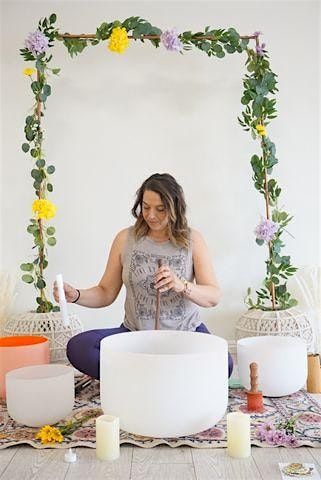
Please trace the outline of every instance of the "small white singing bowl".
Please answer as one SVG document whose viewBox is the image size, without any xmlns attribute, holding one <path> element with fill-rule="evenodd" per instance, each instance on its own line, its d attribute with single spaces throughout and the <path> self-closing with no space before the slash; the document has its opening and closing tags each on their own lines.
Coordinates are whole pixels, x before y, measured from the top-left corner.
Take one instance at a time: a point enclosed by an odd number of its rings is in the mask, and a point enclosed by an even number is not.
<svg viewBox="0 0 321 480">
<path fill-rule="evenodd" d="M 55 364 L 29 366 L 13 370 L 6 374 L 7 408 L 10 417 L 21 424 L 32 427 L 39 427 L 47 424 L 51 425 L 63 419 L 72 412 L 74 404 L 74 369 L 68 366 Z"/>
<path fill-rule="evenodd" d="M 150 330 L 117 334 L 103 339 L 101 343 L 100 370 L 100 385 L 101 403 L 104 413 L 120 417 L 120 429 L 140 435 L 152 437 L 175 437 L 198 433 L 215 425 L 225 415 L 228 399 L 228 353 L 226 340 L 216 336 L 202 333 L 179 331 L 156 331 Z"/>
<path fill-rule="evenodd" d="M 283 336 L 259 336 L 244 338 L 237 341 L 237 358 L 240 380 L 242 384 L 246 389 L 250 389 L 250 363 L 255 362 L 258 364 L 258 387 L 262 392 L 264 396 L 276 397 L 288 395 L 296 392 L 304 387 L 307 377 L 307 351 L 306 342 L 302 339 L 297 337 Z"/>
</svg>

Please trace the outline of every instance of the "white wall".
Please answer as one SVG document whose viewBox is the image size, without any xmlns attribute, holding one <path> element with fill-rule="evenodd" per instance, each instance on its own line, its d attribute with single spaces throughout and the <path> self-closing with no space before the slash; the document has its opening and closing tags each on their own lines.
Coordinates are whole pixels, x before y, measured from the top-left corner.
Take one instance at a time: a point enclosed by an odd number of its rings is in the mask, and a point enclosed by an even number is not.
<svg viewBox="0 0 321 480">
<path fill-rule="evenodd" d="M 55 45 L 53 66 L 62 68 L 60 77 L 51 79 L 53 94 L 48 103 L 45 121 L 45 148 L 47 160 L 58 168 L 53 180 L 55 189 L 50 198 L 58 206 L 58 215 L 53 223 L 57 229 L 58 245 L 49 250 L 48 281 L 52 283 L 55 273 L 62 272 L 66 280 L 81 289 L 93 285 L 102 275 L 110 246 L 117 231 L 131 223 L 130 211 L 136 190 L 146 177 L 155 172 L 171 172 L 183 186 L 189 207 L 190 224 L 201 231 L 206 238 L 224 294 L 221 304 L 215 309 L 201 310 L 202 318 L 212 330 L 226 337 L 232 337 L 235 321 L 244 309 L 243 298 L 248 286 L 259 287 L 265 271 L 266 248 L 256 246 L 253 231 L 264 211 L 264 201 L 253 188 L 249 159 L 259 146 L 239 126 L 236 119 L 241 110 L 242 77 L 245 72 L 245 55 L 234 54 L 221 59 L 210 59 L 199 51 L 188 52 L 183 55 L 132 42 L 127 52 L 121 56 L 107 51 L 105 44 L 88 48 L 78 57 L 71 59 L 62 44 Z M 28 32 L 35 30 L 39 18 L 56 11 L 61 32 L 91 33 L 103 22 L 138 14 L 163 29 L 174 26 L 180 31 L 202 29 L 207 25 L 227 28 L 233 25 L 242 35 L 261 30 L 269 51 L 272 67 L 279 77 L 278 116 L 269 129 L 270 138 L 276 143 L 280 164 L 275 167 L 275 175 L 282 188 L 281 205 L 295 216 L 289 230 L 295 238 L 287 236 L 285 254 L 291 254 L 296 265 L 319 264 L 319 214 L 318 147 L 319 121 L 318 102 L 320 47 L 318 43 L 318 2 L 73 2 L 20 2 L 2 2 L 2 133 L 2 266 L 8 271 L 18 270 L 19 264 L 31 258 L 31 237 L 26 231 L 33 194 L 32 181 L 30 176 L 31 162 L 22 151 L 24 119 L 33 102 L 27 79 L 21 74 L 25 65 L 18 53 Z M 109 309 L 91 310 L 73 306 L 88 328 L 117 325 L 122 321 L 124 291 Z M 34 308 L 34 288 L 18 282 L 17 311 Z"/>
</svg>

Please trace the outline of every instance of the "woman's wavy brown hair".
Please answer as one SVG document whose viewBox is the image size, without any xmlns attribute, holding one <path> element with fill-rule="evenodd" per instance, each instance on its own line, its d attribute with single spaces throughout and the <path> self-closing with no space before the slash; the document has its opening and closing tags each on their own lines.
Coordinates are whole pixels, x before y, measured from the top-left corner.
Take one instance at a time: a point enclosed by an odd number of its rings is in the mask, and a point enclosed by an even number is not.
<svg viewBox="0 0 321 480">
<path fill-rule="evenodd" d="M 174 177 L 167 173 L 161 174 L 157 173 L 152 175 L 147 179 L 143 183 L 136 193 L 136 199 L 133 207 L 131 211 L 136 220 L 134 227 L 135 235 L 137 239 L 147 235 L 149 228 L 143 217 L 142 210 L 143 195 L 146 190 L 152 191 L 159 194 L 169 218 L 168 225 L 168 232 L 171 242 L 176 246 L 188 248 L 190 243 L 190 234 L 186 216 L 186 204 L 182 187 L 177 182 Z"/>
</svg>

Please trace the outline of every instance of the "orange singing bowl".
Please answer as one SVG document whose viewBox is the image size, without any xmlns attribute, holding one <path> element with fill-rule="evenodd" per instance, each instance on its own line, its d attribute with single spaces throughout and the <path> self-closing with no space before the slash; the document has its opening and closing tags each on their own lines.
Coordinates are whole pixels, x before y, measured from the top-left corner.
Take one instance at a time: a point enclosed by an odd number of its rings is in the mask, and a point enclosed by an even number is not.
<svg viewBox="0 0 321 480">
<path fill-rule="evenodd" d="M 5 376 L 7 372 L 22 367 L 33 365 L 45 364 L 49 363 L 49 341 L 46 337 L 40 336 L 11 336 L 7 337 L 0 337 L 0 398 L 6 399 L 5 386 Z"/>
</svg>

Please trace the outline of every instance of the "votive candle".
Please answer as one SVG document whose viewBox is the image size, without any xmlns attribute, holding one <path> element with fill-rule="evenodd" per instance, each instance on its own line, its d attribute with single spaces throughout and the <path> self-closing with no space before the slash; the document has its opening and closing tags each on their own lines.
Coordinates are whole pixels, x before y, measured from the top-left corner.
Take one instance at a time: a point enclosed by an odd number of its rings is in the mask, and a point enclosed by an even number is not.
<svg viewBox="0 0 321 480">
<path fill-rule="evenodd" d="M 96 455 L 99 460 L 108 461 L 112 461 L 118 458 L 120 454 L 119 427 L 119 418 L 111 415 L 100 415 L 96 420 Z"/>
<path fill-rule="evenodd" d="M 236 412 L 232 412 L 227 414 L 227 447 L 228 455 L 232 457 L 239 458 L 245 458 L 251 456 L 251 447 L 250 424 L 250 415 L 238 411 Z"/>
</svg>

